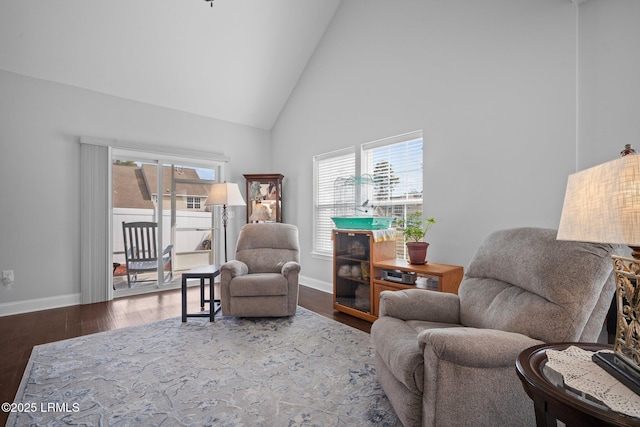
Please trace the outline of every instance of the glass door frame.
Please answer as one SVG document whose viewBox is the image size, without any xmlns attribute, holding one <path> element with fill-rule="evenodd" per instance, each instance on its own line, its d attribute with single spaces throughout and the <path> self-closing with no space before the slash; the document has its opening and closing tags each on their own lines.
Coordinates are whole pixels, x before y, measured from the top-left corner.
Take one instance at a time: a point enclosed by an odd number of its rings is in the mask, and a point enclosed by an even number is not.
<svg viewBox="0 0 640 427">
<path fill-rule="evenodd" d="M 171 180 L 171 204 L 170 219 L 171 235 L 170 240 L 173 245 L 172 252 L 172 260 L 176 260 L 176 235 L 178 231 L 210 231 L 211 235 L 211 242 L 209 252 L 209 264 L 215 264 L 215 249 L 214 240 L 216 228 L 215 225 L 215 207 L 212 205 L 211 214 L 211 226 L 206 228 L 198 227 L 177 227 L 177 209 L 176 190 L 177 184 L 192 184 L 201 185 L 218 183 L 219 181 L 215 179 L 213 180 L 202 179 L 196 180 L 175 178 L 174 172 L 177 165 L 172 162 L 170 169 L 172 173 Z M 218 168 L 207 168 L 214 170 L 214 175 L 219 177 L 219 172 Z M 171 262 L 171 274 L 174 275 L 174 270 L 175 262 Z M 186 165 L 181 163 L 179 166 L 185 166 L 194 167 L 191 165 Z"/>
<path fill-rule="evenodd" d="M 158 228 L 157 244 L 159 248 L 164 248 L 164 231 L 163 210 L 164 206 L 163 189 L 163 165 L 171 165 L 172 172 L 174 165 L 193 167 L 200 167 L 214 170 L 216 180 L 203 180 L 198 182 L 199 184 L 221 182 L 224 175 L 226 162 L 218 160 L 208 160 L 183 156 L 172 155 L 159 152 L 134 150 L 116 147 L 112 148 L 110 163 L 118 160 L 142 162 L 156 165 L 157 175 L 157 183 L 156 187 L 157 201 L 154 211 Z M 165 284 L 163 269 L 158 266 L 157 271 L 157 284 L 145 288 L 125 289 L 114 291 L 114 297 L 125 296 L 148 292 L 154 292 L 160 289 L 168 289 L 180 287 L 180 283 L 173 281 Z M 171 203 L 170 240 L 175 241 L 175 183 L 172 175 Z M 210 262 L 215 262 L 215 257 L 220 251 L 214 250 L 214 245 L 217 240 L 215 236 L 215 217 L 216 209 L 212 207 L 211 216 L 211 226 L 212 230 Z M 113 204 L 110 213 L 111 230 L 113 230 Z M 172 249 L 172 260 L 175 260 L 175 245 Z M 171 270 L 173 276 L 174 263 L 172 261 Z M 110 192 L 114 191 L 110 182 Z M 111 256 L 113 259 L 113 247 Z"/>
</svg>

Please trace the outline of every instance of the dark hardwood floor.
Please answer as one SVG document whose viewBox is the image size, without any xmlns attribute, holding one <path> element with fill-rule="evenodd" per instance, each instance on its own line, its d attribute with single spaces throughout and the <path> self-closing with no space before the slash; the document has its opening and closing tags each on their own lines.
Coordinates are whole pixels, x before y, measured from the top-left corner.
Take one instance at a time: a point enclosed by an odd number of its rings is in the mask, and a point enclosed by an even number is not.
<svg viewBox="0 0 640 427">
<path fill-rule="evenodd" d="M 4 344 L 0 356 L 0 403 L 13 401 L 32 350 L 34 346 L 42 344 L 99 332 L 132 326 L 169 318 L 180 316 L 181 304 L 180 289 L 115 299 L 108 302 L 67 307 L 9 316 L 0 317 L 0 337 Z M 333 310 L 332 295 L 301 285 L 299 295 L 299 305 L 317 313 L 368 333 L 372 323 Z M 199 287 L 189 287 L 188 310 L 191 312 L 199 310 Z M 0 425 L 4 425 L 8 417 L 6 413 L 0 412 Z"/>
</svg>

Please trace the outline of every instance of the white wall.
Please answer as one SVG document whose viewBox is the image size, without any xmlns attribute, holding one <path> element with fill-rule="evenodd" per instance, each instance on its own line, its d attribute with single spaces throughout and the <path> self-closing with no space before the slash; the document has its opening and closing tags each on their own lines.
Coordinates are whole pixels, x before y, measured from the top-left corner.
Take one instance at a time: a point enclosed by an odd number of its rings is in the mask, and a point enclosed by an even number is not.
<svg viewBox="0 0 640 427">
<path fill-rule="evenodd" d="M 312 204 L 312 155 L 418 129 L 425 130 L 425 212 L 438 218 L 439 224 L 429 233 L 431 261 L 466 265 L 479 241 L 493 229 L 524 225 L 557 227 L 568 173 L 615 158 L 626 142 L 640 149 L 639 86 L 635 82 L 640 74 L 639 41 L 640 3 L 636 0 L 589 0 L 577 6 L 568 0 L 457 0 L 453 2 L 430 0 L 345 0 L 270 135 L 263 131 L 117 98 L 0 71 L 0 270 L 15 269 L 16 283 L 11 291 L 0 285 L 0 316 L 5 305 L 37 298 L 62 298 L 79 293 L 79 147 L 79 136 L 94 136 L 223 153 L 231 157 L 229 180 L 243 183 L 242 173 L 280 172 L 284 174 L 284 219 L 300 227 L 303 275 L 322 283 L 331 284 L 331 261 L 311 258 Z M 235 233 L 244 220 L 244 209 L 236 208 Z M 579 37 L 579 94 L 576 90 L 577 33 Z"/>
<path fill-rule="evenodd" d="M 579 80 L 580 84 L 579 109 L 580 113 L 578 169 L 584 169 L 617 157 L 626 144 L 632 144 L 635 149 L 640 152 L 640 64 L 640 0 L 589 0 L 580 5 L 579 25 L 580 43 L 579 53 L 580 63 Z"/>
<path fill-rule="evenodd" d="M 438 225 L 430 231 L 429 261 L 467 265 L 478 243 L 492 230 L 520 226 L 558 227 L 567 175 L 575 169 L 576 105 L 575 5 L 566 0 L 459 0 L 454 2 L 414 0 L 344 0 L 332 23 L 273 130 L 273 168 L 287 176 L 285 217 L 301 228 L 303 275 L 331 283 L 331 261 L 312 258 L 312 155 L 419 129 L 424 129 L 425 213 L 438 219 Z"/>
<path fill-rule="evenodd" d="M 218 153 L 230 156 L 227 180 L 244 183 L 242 174 L 261 169 L 270 147 L 270 132 L 109 96 L 89 91 L 0 71 L 0 196 L 0 270 L 15 270 L 15 283 L 12 290 L 0 285 L 0 315 L 11 310 L 10 304 L 44 298 L 43 306 L 73 302 L 80 290 L 79 277 L 79 163 L 80 157 L 79 140 L 82 135 Z M 230 229 L 230 241 L 235 242 L 237 231 L 245 218 L 244 210 L 239 207 Z"/>
</svg>

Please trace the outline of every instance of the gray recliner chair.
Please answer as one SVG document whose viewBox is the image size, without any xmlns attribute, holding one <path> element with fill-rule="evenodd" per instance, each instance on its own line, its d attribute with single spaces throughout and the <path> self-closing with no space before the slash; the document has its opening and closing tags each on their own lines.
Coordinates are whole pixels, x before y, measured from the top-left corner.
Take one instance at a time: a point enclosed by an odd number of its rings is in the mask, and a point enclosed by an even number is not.
<svg viewBox="0 0 640 427">
<path fill-rule="evenodd" d="M 457 295 L 424 290 L 386 291 L 381 293 L 379 318 L 372 324 L 371 335 L 375 350 L 374 361 L 378 379 L 396 412 L 405 427 L 416 426 L 535 426 L 535 418 L 532 402 L 526 394 L 516 373 L 515 362 L 519 353 L 528 347 L 546 342 L 597 342 L 615 288 L 611 257 L 614 246 L 579 242 L 557 241 L 555 229 L 520 228 L 495 232 L 488 236 L 477 250 L 467 269 Z"/>
<path fill-rule="evenodd" d="M 278 223 L 258 223 L 244 225 L 240 232 L 236 249 L 236 259 L 221 265 L 221 306 L 223 315 L 246 317 L 274 317 L 295 315 L 298 302 L 298 296 L 300 263 L 298 230 L 294 225 Z"/>
</svg>

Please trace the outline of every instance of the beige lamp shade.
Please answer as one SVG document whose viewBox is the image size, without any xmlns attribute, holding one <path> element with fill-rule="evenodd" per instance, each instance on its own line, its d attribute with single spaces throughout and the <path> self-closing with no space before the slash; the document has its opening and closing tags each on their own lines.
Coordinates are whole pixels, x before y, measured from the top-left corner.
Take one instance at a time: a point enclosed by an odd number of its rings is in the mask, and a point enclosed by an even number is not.
<svg viewBox="0 0 640 427">
<path fill-rule="evenodd" d="M 243 206 L 247 205 L 246 204 L 239 190 L 238 184 L 234 183 L 219 183 L 217 184 L 212 184 L 205 205 Z"/>
<path fill-rule="evenodd" d="M 628 155 L 576 173 L 569 176 L 557 238 L 561 240 L 579 241 L 640 246 L 640 155 Z"/>
</svg>

